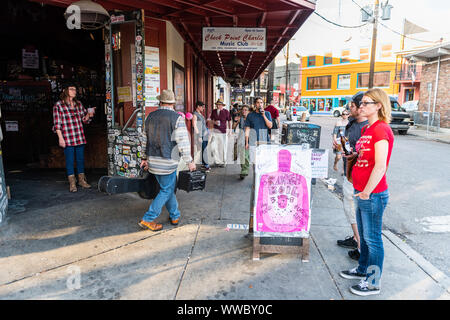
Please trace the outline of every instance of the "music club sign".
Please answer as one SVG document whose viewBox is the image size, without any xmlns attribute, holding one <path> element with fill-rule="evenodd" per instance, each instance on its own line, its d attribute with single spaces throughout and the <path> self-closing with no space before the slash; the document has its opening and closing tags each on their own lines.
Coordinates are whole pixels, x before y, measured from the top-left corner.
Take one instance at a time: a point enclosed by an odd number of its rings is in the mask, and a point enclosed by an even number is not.
<svg viewBox="0 0 450 320">
<path fill-rule="evenodd" d="M 203 27 L 202 34 L 202 51 L 249 51 L 266 52 L 266 28 L 237 28 Z"/>
</svg>

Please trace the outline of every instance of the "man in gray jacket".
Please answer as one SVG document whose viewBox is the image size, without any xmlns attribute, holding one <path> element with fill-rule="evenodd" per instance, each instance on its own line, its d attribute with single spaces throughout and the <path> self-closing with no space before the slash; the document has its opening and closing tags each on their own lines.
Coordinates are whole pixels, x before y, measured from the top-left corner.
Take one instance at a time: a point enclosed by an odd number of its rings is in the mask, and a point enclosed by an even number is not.
<svg viewBox="0 0 450 320">
<path fill-rule="evenodd" d="M 156 96 L 160 103 L 158 110 L 150 113 L 145 122 L 145 132 L 147 137 L 146 152 L 147 159 L 141 161 L 141 167 L 154 174 L 160 186 L 160 191 L 139 223 L 142 228 L 157 231 L 162 229 L 162 224 L 155 223 L 154 221 L 160 214 L 163 206 L 165 205 L 169 213 L 169 220 L 172 225 L 176 225 L 179 223 L 180 213 L 175 193 L 177 177 L 177 170 L 179 162 L 179 153 L 188 165 L 190 171 L 194 171 L 196 167 L 191 156 L 191 146 L 184 118 L 174 110 L 175 98 L 173 91 L 169 90 L 163 90 L 160 96 Z"/>
</svg>

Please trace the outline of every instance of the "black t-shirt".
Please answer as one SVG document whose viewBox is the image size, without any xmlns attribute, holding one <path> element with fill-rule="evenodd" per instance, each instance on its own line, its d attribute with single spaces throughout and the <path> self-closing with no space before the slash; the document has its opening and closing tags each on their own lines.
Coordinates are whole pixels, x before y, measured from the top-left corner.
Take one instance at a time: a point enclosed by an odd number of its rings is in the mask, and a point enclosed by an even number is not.
<svg viewBox="0 0 450 320">
<path fill-rule="evenodd" d="M 345 128 L 345 136 L 348 137 L 351 148 L 352 147 L 355 151 L 356 143 L 360 138 L 361 136 L 361 131 L 364 126 L 368 124 L 368 120 L 363 121 L 358 123 L 355 118 L 351 117 L 350 116 L 349 121 L 349 122 Z M 344 161 L 344 169 L 346 172 L 346 165 L 347 161 Z"/>
</svg>

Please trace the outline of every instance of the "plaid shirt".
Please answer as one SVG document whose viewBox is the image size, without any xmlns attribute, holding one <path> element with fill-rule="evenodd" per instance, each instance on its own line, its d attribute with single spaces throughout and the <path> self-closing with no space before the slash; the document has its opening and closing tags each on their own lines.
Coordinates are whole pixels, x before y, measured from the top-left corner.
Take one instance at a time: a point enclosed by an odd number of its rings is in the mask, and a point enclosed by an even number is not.
<svg viewBox="0 0 450 320">
<path fill-rule="evenodd" d="M 58 101 L 53 108 L 53 118 L 54 122 L 53 131 L 56 132 L 56 130 L 61 130 L 63 138 L 67 146 L 76 146 L 86 144 L 86 141 L 82 122 L 86 123 L 86 124 L 91 122 L 91 118 L 87 121 L 83 121 L 83 117 L 87 114 L 87 111 L 80 102 L 77 102 L 74 109 L 70 109 L 68 105 L 63 101 Z"/>
</svg>

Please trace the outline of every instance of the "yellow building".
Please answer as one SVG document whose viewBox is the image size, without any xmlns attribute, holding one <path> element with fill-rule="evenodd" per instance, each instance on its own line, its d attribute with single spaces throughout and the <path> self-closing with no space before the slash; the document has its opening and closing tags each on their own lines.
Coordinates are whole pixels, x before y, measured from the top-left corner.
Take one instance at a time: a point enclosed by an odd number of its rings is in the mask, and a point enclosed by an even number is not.
<svg viewBox="0 0 450 320">
<path fill-rule="evenodd" d="M 315 114 L 332 114 L 334 109 L 344 105 L 351 100 L 352 95 L 360 91 L 364 91 L 368 89 L 368 84 L 370 65 L 368 48 L 366 52 L 360 52 L 362 60 L 346 58 L 346 54 L 345 49 L 342 53 L 342 58 L 332 57 L 330 53 L 323 56 L 310 56 L 302 58 L 301 104 Z M 395 74 L 395 62 L 381 61 L 376 61 L 375 66 L 374 83 L 374 87 L 379 87 L 386 91 L 388 95 L 396 97 L 398 93 L 398 84 L 394 84 Z"/>
</svg>

